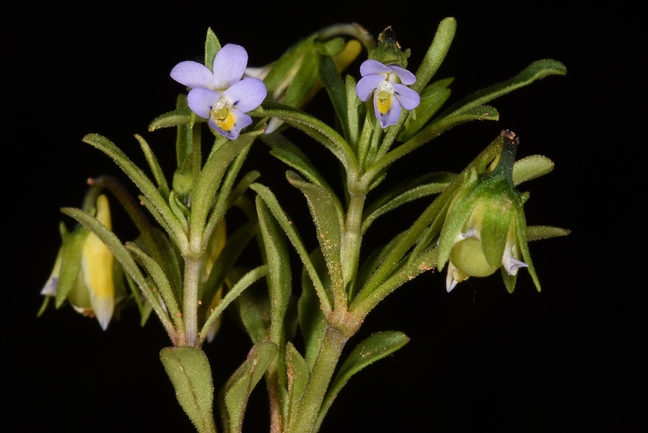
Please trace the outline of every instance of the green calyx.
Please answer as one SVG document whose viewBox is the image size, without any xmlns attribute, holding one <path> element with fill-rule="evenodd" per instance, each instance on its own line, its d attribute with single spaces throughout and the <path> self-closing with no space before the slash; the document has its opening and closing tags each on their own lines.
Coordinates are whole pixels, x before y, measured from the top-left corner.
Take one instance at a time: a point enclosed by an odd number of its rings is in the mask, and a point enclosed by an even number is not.
<svg viewBox="0 0 648 433">
<path fill-rule="evenodd" d="M 368 58 L 374 60 L 378 61 L 386 65 L 397 65 L 403 68 L 406 68 L 408 59 L 410 55 L 410 49 L 402 50 L 396 38 L 395 32 L 388 26 L 378 37 L 378 45 L 373 49 L 369 51 Z"/>
</svg>

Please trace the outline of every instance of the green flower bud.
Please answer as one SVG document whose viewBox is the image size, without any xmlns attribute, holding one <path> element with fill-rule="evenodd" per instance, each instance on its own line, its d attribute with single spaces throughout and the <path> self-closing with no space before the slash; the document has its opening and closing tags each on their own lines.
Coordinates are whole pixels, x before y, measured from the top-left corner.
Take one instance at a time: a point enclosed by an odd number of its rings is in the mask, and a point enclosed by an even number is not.
<svg viewBox="0 0 648 433">
<path fill-rule="evenodd" d="M 514 187 L 512 174 L 516 151 L 519 140 L 511 131 L 503 131 L 502 135 L 503 143 L 501 153 L 491 165 L 490 171 L 478 175 L 475 180 L 459 190 L 450 204 L 445 222 L 440 234 L 439 243 L 439 270 L 449 261 L 446 283 L 447 290 L 451 291 L 457 283 L 471 277 L 484 277 L 492 274 L 501 267 L 507 288 L 512 292 L 517 272 L 522 267 L 527 267 L 538 290 L 540 286 L 528 252 L 526 236 L 526 224 L 523 208 L 523 197 Z"/>
<path fill-rule="evenodd" d="M 410 49 L 402 50 L 396 38 L 395 32 L 388 26 L 378 37 L 378 44 L 376 47 L 369 51 L 368 58 L 372 60 L 375 60 L 388 66 L 395 65 L 405 68 L 407 67 L 407 60 L 411 54 Z"/>
</svg>

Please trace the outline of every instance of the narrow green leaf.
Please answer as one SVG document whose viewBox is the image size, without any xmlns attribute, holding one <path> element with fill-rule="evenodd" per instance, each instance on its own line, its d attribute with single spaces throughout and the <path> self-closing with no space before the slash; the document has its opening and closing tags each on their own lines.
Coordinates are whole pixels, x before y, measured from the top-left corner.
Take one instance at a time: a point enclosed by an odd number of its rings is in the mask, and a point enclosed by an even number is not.
<svg viewBox="0 0 648 433">
<path fill-rule="evenodd" d="M 342 164 L 348 170 L 354 170 L 357 165 L 357 161 L 355 155 L 349 145 L 340 134 L 323 122 L 304 112 L 294 108 L 285 105 L 272 102 L 264 102 L 263 109 L 260 113 L 264 117 L 276 117 L 301 130 L 325 146 Z"/>
<path fill-rule="evenodd" d="M 291 416 L 296 412 L 302 396 L 306 388 L 309 376 L 309 370 L 305 360 L 297 350 L 292 343 L 288 342 L 286 348 L 285 360 L 288 380 L 287 386 L 288 390 L 288 398 L 289 404 L 287 416 L 287 425 L 291 425 Z"/>
<path fill-rule="evenodd" d="M 221 48 L 220 43 L 217 37 L 210 27 L 208 28 L 205 43 L 205 50 L 204 63 L 207 68 L 212 69 L 214 60 L 216 55 Z"/>
<path fill-rule="evenodd" d="M 168 347 L 161 350 L 160 359 L 174 387 L 178 401 L 196 428 L 201 433 L 217 433 L 213 417 L 212 410 L 214 391 L 210 366 L 207 358 L 202 350 L 191 347 Z"/>
<path fill-rule="evenodd" d="M 308 182 L 292 171 L 288 171 L 286 175 L 289 182 L 294 186 L 301 190 L 306 197 L 310 212 L 316 227 L 318 241 L 326 262 L 332 280 L 334 293 L 344 290 L 341 257 L 342 234 L 344 225 L 344 219 L 342 209 L 337 197 L 325 188 Z"/>
<path fill-rule="evenodd" d="M 332 309 L 330 300 L 312 263 L 301 238 L 290 220 L 281 207 L 273 193 L 266 187 L 260 184 L 253 184 L 249 187 L 253 189 L 266 204 L 283 229 L 299 256 L 313 282 L 317 294 L 320 299 L 322 309 L 327 316 Z"/>
<path fill-rule="evenodd" d="M 449 17 L 442 20 L 439 25 L 433 40 L 427 52 L 416 73 L 416 82 L 410 87 L 419 93 L 428 83 L 432 78 L 444 60 L 450 47 L 456 32 L 456 21 L 454 17 Z"/>
<path fill-rule="evenodd" d="M 268 292 L 266 286 L 253 287 L 249 290 L 244 291 L 237 299 L 236 305 L 238 314 L 245 330 L 254 344 L 265 340 L 269 340 L 271 317 L 270 311 L 271 307 Z M 228 280 L 236 281 L 236 278 L 241 271 L 238 267 L 232 270 L 232 275 L 228 276 Z"/>
<path fill-rule="evenodd" d="M 327 393 L 319 413 L 316 430 L 317 430 L 328 410 L 340 391 L 353 375 L 360 371 L 369 365 L 393 353 L 403 347 L 410 340 L 404 333 L 393 331 L 384 331 L 373 334 L 361 342 L 349 355 L 342 365 L 331 385 Z"/>
<path fill-rule="evenodd" d="M 363 176 L 363 178 L 372 179 L 377 179 L 392 163 L 453 127 L 466 122 L 474 120 L 499 120 L 499 113 L 493 107 L 485 106 L 478 106 L 464 112 L 437 120 L 435 120 L 409 140 L 391 151 L 374 163 Z"/>
<path fill-rule="evenodd" d="M 291 292 L 292 276 L 290 265 L 290 260 L 285 239 L 285 235 L 262 199 L 256 202 L 260 228 L 268 271 L 267 281 L 270 299 L 272 307 L 270 311 L 271 317 L 270 337 L 272 341 L 283 346 L 284 337 L 283 332 L 284 317 L 286 312 Z"/>
<path fill-rule="evenodd" d="M 557 61 L 548 59 L 534 62 L 522 71 L 510 79 L 475 92 L 461 99 L 446 110 L 439 118 L 443 118 L 453 116 L 464 113 L 512 91 L 530 84 L 535 81 L 550 75 L 565 75 L 567 71 L 564 65 Z"/>
<path fill-rule="evenodd" d="M 127 243 L 125 247 L 134 254 L 152 278 L 156 285 L 163 299 L 168 312 L 176 327 L 180 332 L 184 332 L 184 323 L 181 317 L 179 303 L 170 284 L 169 280 L 158 263 L 140 249 L 134 243 Z"/>
<path fill-rule="evenodd" d="M 245 192 L 245 189 L 259 176 L 253 173 L 242 180 L 243 183 L 238 185 L 239 189 L 244 184 L 245 188 L 237 190 L 232 196 L 232 188 L 241 169 L 249 153 L 251 146 L 247 146 L 242 149 L 227 169 L 218 193 L 215 198 L 215 202 L 213 210 L 209 216 L 204 235 L 211 236 L 219 222 L 224 218 L 227 211 L 238 197 Z"/>
<path fill-rule="evenodd" d="M 556 237 L 566 236 L 570 234 L 570 230 L 560 228 L 556 227 L 546 226 L 527 226 L 526 231 L 526 235 L 527 241 L 532 241 L 551 238 Z"/>
<path fill-rule="evenodd" d="M 190 224 L 190 229 L 192 236 L 199 237 L 203 235 L 208 213 L 211 209 L 216 192 L 220 186 L 223 177 L 231 162 L 236 158 L 239 153 L 244 152 L 245 148 L 251 146 L 254 140 L 263 131 L 254 131 L 242 134 L 235 140 L 231 141 L 220 147 L 216 151 L 210 155 L 203 168 L 197 181 L 192 193 L 192 208 Z"/>
<path fill-rule="evenodd" d="M 384 260 L 387 255 L 400 240 L 404 233 L 401 233 L 392 239 L 385 245 L 373 251 L 365 261 L 361 265 L 355 284 L 352 286 L 353 290 L 349 295 L 349 299 L 353 299 L 359 290 L 364 287 L 370 276 L 374 273 L 376 269 Z"/>
<path fill-rule="evenodd" d="M 299 325 L 305 346 L 305 353 L 308 370 L 312 370 L 316 359 L 319 354 L 321 345 L 327 325 L 327 320 L 320 307 L 321 303 L 306 268 L 302 272 L 301 280 L 302 292 L 298 302 L 298 309 Z M 319 247 L 310 256 L 310 260 L 320 278 L 328 296 L 331 296 L 331 280 L 326 267 L 326 263 Z"/>
<path fill-rule="evenodd" d="M 135 134 L 135 137 L 139 142 L 146 159 L 148 163 L 159 190 L 163 197 L 168 197 L 169 193 L 169 188 L 165 177 L 157 158 L 144 138 L 139 135 L 140 134 Z"/>
<path fill-rule="evenodd" d="M 170 127 L 174 127 L 189 124 L 192 120 L 192 111 L 187 107 L 174 110 L 161 115 L 157 117 L 149 124 L 148 129 L 150 133 L 158 129 Z"/>
<path fill-rule="evenodd" d="M 210 327 L 228 306 L 235 300 L 248 288 L 255 282 L 267 274 L 267 266 L 263 265 L 250 271 L 237 281 L 237 283 L 229 290 L 225 296 L 213 311 L 212 310 L 204 324 L 199 336 L 199 344 L 203 343 L 207 337 Z"/>
<path fill-rule="evenodd" d="M 349 138 L 347 105 L 346 86 L 340 75 L 333 59 L 328 56 L 320 56 L 319 67 L 320 75 L 341 125 L 343 129 L 343 135 Z"/>
<path fill-rule="evenodd" d="M 100 150 L 113 159 L 115 162 L 134 183 L 155 209 L 157 213 L 165 222 L 165 226 L 173 236 L 178 245 L 182 251 L 187 242 L 181 226 L 169 208 L 165 200 L 154 185 L 141 169 L 132 162 L 116 145 L 106 138 L 97 134 L 89 134 L 83 137 L 83 142 L 87 143 Z"/>
<path fill-rule="evenodd" d="M 243 250 L 254 236 L 256 222 L 248 222 L 237 229 L 234 233 L 229 236 L 225 245 L 214 263 L 207 280 L 199 295 L 202 305 L 209 306 L 216 295 L 217 292 L 224 282 L 229 272 L 233 267 Z"/>
<path fill-rule="evenodd" d="M 299 172 L 303 176 L 311 182 L 315 184 L 328 187 L 327 182 L 314 165 L 309 159 L 305 153 L 280 133 L 275 133 L 268 135 L 264 135 L 260 138 L 273 149 L 269 153 Z"/>
<path fill-rule="evenodd" d="M 443 105 L 447 101 L 452 91 L 446 87 L 454 80 L 451 78 L 436 82 L 424 89 L 420 96 L 420 104 L 406 120 L 403 130 L 399 136 L 399 140 L 405 142 L 414 136 Z"/>
<path fill-rule="evenodd" d="M 221 391 L 219 399 L 223 421 L 225 426 L 224 431 L 231 433 L 237 433 L 241 432 L 243 424 L 243 418 L 249 397 L 253 389 L 262 377 L 274 358 L 277 352 L 277 346 L 270 342 L 264 341 L 254 345 L 250 351 L 246 360 L 229 379 Z"/>
<path fill-rule="evenodd" d="M 513 181 L 516 186 L 523 182 L 542 176 L 552 171 L 554 167 L 554 163 L 550 159 L 540 155 L 531 155 L 515 162 L 513 169 Z"/>
<path fill-rule="evenodd" d="M 451 173 L 431 173 L 412 179 L 407 179 L 398 183 L 383 194 L 366 209 L 363 217 L 362 232 L 365 233 L 372 223 L 380 216 L 399 207 L 404 204 L 420 198 L 439 193 L 457 176 Z"/>
</svg>

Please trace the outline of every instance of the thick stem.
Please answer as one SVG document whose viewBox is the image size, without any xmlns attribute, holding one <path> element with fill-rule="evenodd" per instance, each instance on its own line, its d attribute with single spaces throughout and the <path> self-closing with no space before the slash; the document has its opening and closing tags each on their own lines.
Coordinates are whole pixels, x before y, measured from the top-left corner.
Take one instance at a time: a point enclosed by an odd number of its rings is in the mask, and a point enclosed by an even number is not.
<svg viewBox="0 0 648 433">
<path fill-rule="evenodd" d="M 320 352 L 315 363 L 305 391 L 301 400 L 298 411 L 290 421 L 291 425 L 286 429 L 287 433 L 311 433 L 316 423 L 318 415 L 325 395 L 327 391 L 336 366 L 344 346 L 349 338 L 334 327 L 328 326 L 325 332 L 321 347 Z"/>
<path fill-rule="evenodd" d="M 185 257 L 184 279 L 183 294 L 183 312 L 186 336 L 186 345 L 194 347 L 198 347 L 198 292 L 200 277 L 200 273 L 202 258 L 193 259 L 195 258 Z"/>
</svg>

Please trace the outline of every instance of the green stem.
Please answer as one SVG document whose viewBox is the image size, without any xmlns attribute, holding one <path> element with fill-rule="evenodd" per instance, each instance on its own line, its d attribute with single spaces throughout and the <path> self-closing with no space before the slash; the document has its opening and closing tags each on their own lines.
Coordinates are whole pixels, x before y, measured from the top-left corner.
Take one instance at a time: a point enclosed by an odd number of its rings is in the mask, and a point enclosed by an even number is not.
<svg viewBox="0 0 648 433">
<path fill-rule="evenodd" d="M 344 346 L 348 340 L 349 336 L 345 335 L 337 329 L 329 325 L 325 332 L 320 351 L 313 367 L 307 386 L 300 403 L 298 411 L 290 421 L 290 425 L 286 430 L 287 433 L 311 433 L 317 421 L 318 416 L 324 397 L 327 391 L 336 366 Z"/>
<path fill-rule="evenodd" d="M 194 347 L 198 347 L 198 290 L 199 286 L 202 257 L 198 258 L 185 257 L 184 281 L 183 296 L 183 312 L 186 334 L 186 339 L 185 344 Z"/>
<path fill-rule="evenodd" d="M 353 280 L 357 274 L 360 250 L 362 239 L 362 233 L 361 229 L 362 223 L 362 218 L 366 196 L 366 191 L 356 192 L 352 191 L 351 185 L 350 188 L 349 206 L 346 218 L 341 248 L 341 257 L 344 286 L 346 288 L 349 282 Z"/>
</svg>

